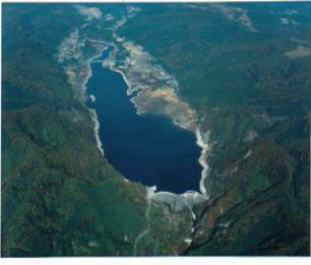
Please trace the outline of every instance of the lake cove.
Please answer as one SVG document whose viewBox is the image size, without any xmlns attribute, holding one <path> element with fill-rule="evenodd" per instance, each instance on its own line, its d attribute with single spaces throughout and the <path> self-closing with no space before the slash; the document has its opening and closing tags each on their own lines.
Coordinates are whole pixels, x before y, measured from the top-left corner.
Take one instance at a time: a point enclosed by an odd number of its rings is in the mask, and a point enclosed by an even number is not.
<svg viewBox="0 0 311 265">
<path fill-rule="evenodd" d="M 96 109 L 100 126 L 99 134 L 104 150 L 105 156 L 110 163 L 129 180 L 136 181 L 148 186 L 152 186 L 156 185 L 158 190 L 179 193 L 191 190 L 198 191 L 201 174 L 202 169 L 198 161 L 201 150 L 197 145 L 195 135 L 191 132 L 187 131 L 176 126 L 167 118 L 163 116 L 153 115 L 137 115 L 134 104 L 130 101 L 130 97 L 126 95 L 127 86 L 121 74 L 102 67 L 101 63 L 97 61 L 91 65 L 92 71 L 92 76 L 87 83 L 88 93 L 95 96 L 97 100 L 88 102 L 89 107 Z"/>
</svg>

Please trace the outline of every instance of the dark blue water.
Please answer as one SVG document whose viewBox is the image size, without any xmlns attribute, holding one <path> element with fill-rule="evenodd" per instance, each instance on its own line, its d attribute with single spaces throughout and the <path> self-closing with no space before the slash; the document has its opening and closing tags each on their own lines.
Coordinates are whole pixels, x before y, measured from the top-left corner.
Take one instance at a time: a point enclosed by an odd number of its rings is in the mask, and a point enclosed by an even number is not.
<svg viewBox="0 0 311 265">
<path fill-rule="evenodd" d="M 120 74 L 103 68 L 100 63 L 93 63 L 92 66 L 93 75 L 88 82 L 88 93 L 96 96 L 96 101 L 93 103 L 89 103 L 89 106 L 95 108 L 97 112 L 100 125 L 100 138 L 102 142 L 105 154 L 108 161 L 128 179 L 140 182 L 146 185 L 151 186 L 156 185 L 159 190 L 180 193 L 190 190 L 199 190 L 199 182 L 201 171 L 201 167 L 198 162 L 200 154 L 200 148 L 196 145 L 196 141 L 195 137 L 192 133 L 177 127 L 168 119 L 162 116 L 150 115 L 146 115 L 140 116 L 136 114 L 135 108 L 126 93 L 127 87 L 125 82 Z"/>
</svg>

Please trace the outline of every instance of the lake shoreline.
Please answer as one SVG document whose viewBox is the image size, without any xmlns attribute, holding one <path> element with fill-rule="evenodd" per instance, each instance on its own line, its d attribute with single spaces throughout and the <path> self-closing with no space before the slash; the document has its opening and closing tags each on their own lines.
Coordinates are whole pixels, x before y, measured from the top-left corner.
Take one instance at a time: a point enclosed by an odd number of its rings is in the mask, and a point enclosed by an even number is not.
<svg viewBox="0 0 311 265">
<path fill-rule="evenodd" d="M 119 71 L 112 70 L 101 63 L 100 63 L 97 57 L 93 62 L 91 68 L 93 72 L 92 77 L 87 84 L 88 105 L 95 109 L 101 127 L 104 122 L 106 126 L 102 130 L 98 129 L 96 134 L 97 139 L 100 138 L 106 157 L 111 164 L 130 180 L 140 182 L 146 186 L 152 186 L 156 185 L 158 189 L 178 194 L 182 194 L 189 191 L 193 191 L 200 192 L 199 181 L 202 169 L 201 165 L 198 161 L 201 152 L 200 148 L 196 143 L 196 138 L 192 131 L 183 128 L 174 123 L 168 116 L 149 113 L 145 115 L 141 115 L 137 113 L 136 108 L 127 93 L 129 81 L 125 81 L 126 76 Z M 115 128 L 115 123 L 119 123 L 123 127 L 122 132 L 125 136 L 115 136 L 121 133 L 119 127 Z M 137 130 L 138 136 L 132 135 L 132 130 L 125 124 L 129 124 Z M 139 160 L 134 160 L 122 158 L 128 156 L 127 152 L 131 152 L 130 156 L 139 158 Z M 141 163 L 144 165 L 141 172 L 134 169 Z M 132 149 L 122 151 L 128 144 Z M 101 59 L 105 60 L 103 57 L 109 56 L 107 51 L 106 56 L 102 54 Z M 128 139 L 133 142 L 132 146 L 128 143 Z M 125 117 L 119 122 L 120 115 Z M 109 84 L 105 91 L 105 83 Z M 154 141 L 159 141 L 155 146 Z M 117 155 L 114 150 L 119 150 Z M 167 173 L 171 170 L 175 170 L 171 173 Z M 129 163 L 135 164 L 128 166 Z M 184 184 L 186 188 L 182 188 Z M 170 179 L 167 174 L 171 176 Z"/>
</svg>

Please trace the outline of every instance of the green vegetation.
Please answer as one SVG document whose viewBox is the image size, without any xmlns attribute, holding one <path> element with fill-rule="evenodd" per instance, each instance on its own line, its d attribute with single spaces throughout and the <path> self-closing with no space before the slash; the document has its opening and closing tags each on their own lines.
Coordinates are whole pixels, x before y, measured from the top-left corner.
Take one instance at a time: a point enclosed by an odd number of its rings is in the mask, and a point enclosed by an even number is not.
<svg viewBox="0 0 311 265">
<path fill-rule="evenodd" d="M 129 21 L 120 31 L 120 35 L 132 40 L 141 45 L 157 59 L 180 83 L 180 95 L 200 113 L 203 128 L 211 131 L 213 150 L 208 159 L 209 164 L 212 169 L 206 184 L 213 198 L 218 198 L 212 208 L 204 205 L 196 211 L 203 213 L 196 232 L 194 241 L 185 254 L 194 255 L 303 255 L 309 254 L 309 207 L 310 203 L 309 178 L 309 160 L 310 154 L 308 149 L 310 122 L 308 117 L 311 105 L 310 75 L 311 56 L 294 59 L 287 57 L 285 53 L 296 48 L 299 43 L 310 43 L 310 7 L 309 3 L 298 5 L 289 3 L 255 4 L 227 4 L 226 15 L 215 5 L 197 5 L 191 8 L 181 5 L 167 5 L 164 9 L 150 5 L 134 20 Z M 228 8 L 244 8 L 255 30 L 251 30 L 243 24 L 225 16 L 232 11 L 237 18 L 240 11 L 228 10 Z M 284 17 L 296 23 L 284 26 L 280 20 Z M 225 229 L 224 223 L 232 224 Z"/>
<path fill-rule="evenodd" d="M 145 207 L 144 190 L 141 186 L 125 183 L 119 174 L 102 158 L 97 149 L 93 132 L 93 124 L 85 105 L 73 99 L 73 89 L 67 81 L 64 71 L 55 58 L 59 44 L 72 30 L 83 22 L 75 9 L 68 5 L 39 5 L 3 4 L 3 61 L 2 100 L 3 104 L 2 121 L 2 236 L 2 256 L 70 256 L 93 255 L 131 255 L 135 238 L 144 224 L 144 211 Z M 125 234 L 130 240 L 124 240 Z"/>
<path fill-rule="evenodd" d="M 118 30 L 118 34 L 140 45 L 154 57 L 179 83 L 181 97 L 199 112 L 202 129 L 210 131 L 212 151 L 207 159 L 211 170 L 205 184 L 212 199 L 195 206 L 197 217 L 194 234 L 190 235 L 191 223 L 189 209 L 176 213 L 163 203 L 146 204 L 144 186 L 125 182 L 117 171 L 101 156 L 96 147 L 92 122 L 86 105 L 74 96 L 77 91 L 69 84 L 64 69 L 56 60 L 57 49 L 62 41 L 78 27 L 83 36 L 108 41 L 112 39 L 111 30 L 103 29 L 109 22 L 101 20 L 91 22 L 81 30 L 85 20 L 72 5 L 40 4 L 3 4 L 2 71 L 2 250 L 2 256 L 52 256 L 179 255 L 309 255 L 310 179 L 310 153 L 309 146 L 311 94 L 310 85 L 311 55 L 291 59 L 285 54 L 300 45 L 310 46 L 311 11 L 309 3 L 227 4 L 225 8 L 233 8 L 234 19 L 216 5 L 148 4 L 137 5 L 143 10 Z M 104 14 L 112 14 L 119 18 L 124 12 L 125 5 L 98 5 Z M 254 31 L 237 19 L 246 10 Z M 83 52 L 90 56 L 95 50 L 87 46 Z M 284 26 L 280 18 L 285 18 L 295 22 Z M 184 239 L 192 236 L 192 244 L 185 244 Z M 143 235 L 141 241 L 135 242 L 139 235 Z"/>
</svg>

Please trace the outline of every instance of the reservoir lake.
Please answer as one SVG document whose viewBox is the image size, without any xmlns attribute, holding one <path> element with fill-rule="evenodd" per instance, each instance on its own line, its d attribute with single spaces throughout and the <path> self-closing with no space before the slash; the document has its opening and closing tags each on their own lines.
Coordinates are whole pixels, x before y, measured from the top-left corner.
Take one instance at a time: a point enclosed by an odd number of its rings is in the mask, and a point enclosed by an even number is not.
<svg viewBox="0 0 311 265">
<path fill-rule="evenodd" d="M 124 176 L 129 180 L 136 181 L 148 186 L 157 186 L 157 190 L 173 192 L 179 194 L 190 190 L 199 191 L 199 185 L 202 168 L 198 161 L 200 155 L 201 149 L 196 143 L 196 139 L 193 133 L 175 126 L 169 119 L 163 116 L 149 114 L 137 115 L 134 104 L 130 101 L 130 97 L 126 94 L 127 86 L 121 74 L 102 67 L 104 66 L 97 60 L 91 65 L 92 71 L 92 75 L 87 84 L 87 91 L 89 95 L 93 94 L 96 98 L 95 102 L 88 101 L 88 106 L 95 109 L 97 113 L 100 126 L 99 134 L 103 147 L 106 159 Z"/>
</svg>

